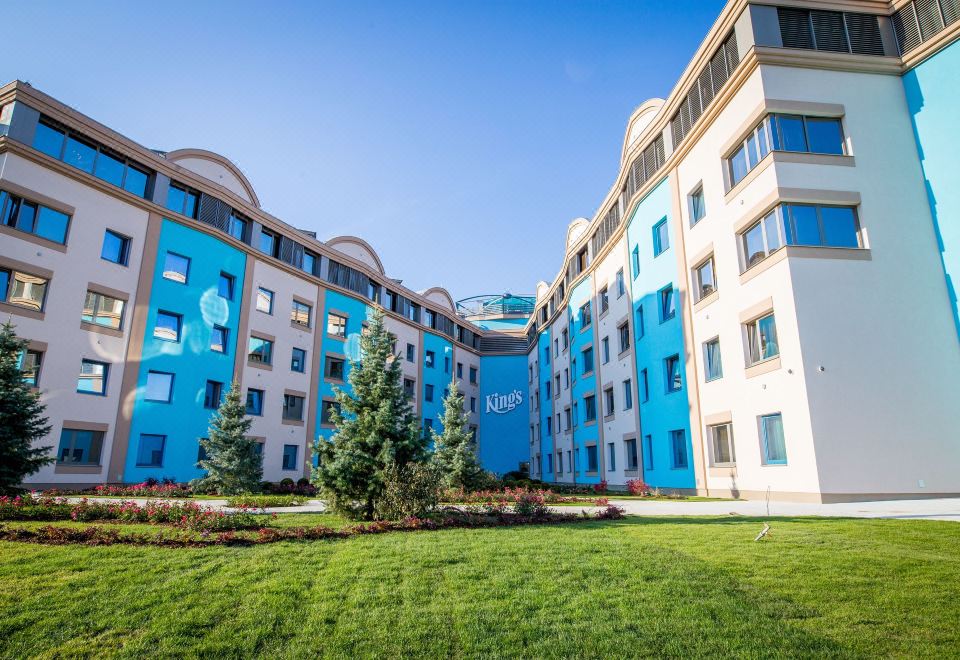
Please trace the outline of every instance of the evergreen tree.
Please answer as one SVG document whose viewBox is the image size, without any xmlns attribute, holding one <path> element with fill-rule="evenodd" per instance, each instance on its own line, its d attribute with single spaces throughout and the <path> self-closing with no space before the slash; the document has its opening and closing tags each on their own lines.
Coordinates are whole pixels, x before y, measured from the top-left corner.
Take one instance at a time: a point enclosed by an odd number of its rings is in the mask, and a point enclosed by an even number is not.
<svg viewBox="0 0 960 660">
<path fill-rule="evenodd" d="M 402 468 L 412 462 L 424 461 L 426 454 L 426 443 L 402 386 L 402 373 L 399 359 L 392 351 L 394 336 L 385 328 L 382 311 L 376 309 L 368 327 L 360 337 L 360 361 L 351 361 L 349 382 L 353 393 L 337 388 L 336 395 L 339 410 L 335 408 L 330 415 L 337 429 L 329 440 L 320 438 L 315 447 L 320 464 L 313 474 L 313 481 L 331 508 L 352 518 L 373 519 L 376 513 L 378 501 L 383 498 L 390 468 Z"/>
<path fill-rule="evenodd" d="M 256 441 L 246 436 L 252 423 L 247 417 L 244 403 L 241 399 L 239 384 L 234 381 L 220 406 L 211 418 L 208 437 L 199 441 L 206 455 L 199 463 L 199 467 L 207 471 L 206 476 L 194 481 L 194 487 L 200 490 L 214 490 L 223 495 L 234 495 L 259 491 L 262 475 L 262 458 L 255 453 Z"/>
<path fill-rule="evenodd" d="M 463 488 L 467 490 L 475 490 L 483 486 L 487 480 L 487 475 L 481 466 L 476 455 L 468 425 L 469 420 L 463 406 L 464 398 L 454 380 L 444 401 L 444 409 L 442 421 L 442 433 L 432 429 L 434 448 L 432 460 L 439 473 L 444 486 L 451 488 Z"/>
<path fill-rule="evenodd" d="M 43 466 L 55 460 L 50 453 L 51 446 L 33 447 L 34 443 L 47 435 L 51 428 L 44 416 L 45 406 L 40 400 L 40 395 L 25 381 L 21 368 L 22 357 L 28 343 L 17 336 L 11 323 L 7 321 L 0 329 L 0 493 L 14 492 L 25 477 L 36 472 Z"/>
</svg>

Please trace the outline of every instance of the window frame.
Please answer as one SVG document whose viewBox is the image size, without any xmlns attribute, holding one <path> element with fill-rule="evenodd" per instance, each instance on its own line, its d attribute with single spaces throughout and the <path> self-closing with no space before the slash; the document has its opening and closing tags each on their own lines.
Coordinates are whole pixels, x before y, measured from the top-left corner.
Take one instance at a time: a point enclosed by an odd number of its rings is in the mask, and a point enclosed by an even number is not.
<svg viewBox="0 0 960 660">
<path fill-rule="evenodd" d="M 173 396 L 175 384 L 175 374 L 172 372 L 166 372 L 152 369 L 147 371 L 147 377 L 144 386 L 144 391 L 143 400 L 156 403 L 164 403 L 168 404 L 173 402 Z M 166 397 L 162 399 L 150 398 L 149 394 L 150 378 L 150 374 L 154 374 L 169 377 L 168 381 Z"/>
<path fill-rule="evenodd" d="M 105 228 L 104 233 L 104 240 L 101 245 L 101 250 L 100 259 L 125 267 L 129 266 L 130 249 L 132 244 L 132 238 L 109 228 Z M 104 251 L 106 247 L 106 240 L 108 236 L 112 236 L 119 240 L 120 243 L 119 260 L 114 260 L 104 256 Z"/>
<path fill-rule="evenodd" d="M 81 369 L 77 378 L 77 384 L 76 393 L 80 394 L 98 396 L 104 397 L 108 395 L 108 382 L 111 363 L 85 358 L 81 358 Z M 80 381 L 84 374 L 83 367 L 86 364 L 96 365 L 103 368 L 103 372 L 101 378 L 102 385 L 100 391 L 88 390 L 84 390 L 80 389 Z"/>
<path fill-rule="evenodd" d="M 706 426 L 710 459 L 712 467 L 736 467 L 736 457 L 732 423 L 728 421 L 715 424 L 711 424 Z M 717 432 L 721 429 L 725 429 L 726 433 L 725 443 L 726 445 L 726 450 L 729 460 L 720 460 L 718 457 L 718 437 Z"/>
</svg>

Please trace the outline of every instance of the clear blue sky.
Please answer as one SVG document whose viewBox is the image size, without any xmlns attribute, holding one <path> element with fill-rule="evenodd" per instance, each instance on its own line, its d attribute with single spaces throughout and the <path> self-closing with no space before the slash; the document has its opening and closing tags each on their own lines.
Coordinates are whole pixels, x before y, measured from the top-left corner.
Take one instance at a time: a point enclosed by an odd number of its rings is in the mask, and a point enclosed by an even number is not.
<svg viewBox="0 0 960 660">
<path fill-rule="evenodd" d="M 8 3 L 3 10 L 5 30 L 0 79 L 22 79 L 146 146 L 159 149 L 206 148 L 231 158 L 253 182 L 264 209 L 296 227 L 315 230 L 321 239 L 352 233 L 371 241 L 390 274 L 416 290 L 442 284 L 457 298 L 481 293 L 532 292 L 538 279 L 551 280 L 560 268 L 566 226 L 575 216 L 591 216 L 615 177 L 626 121 L 634 108 L 649 97 L 666 96 L 723 6 L 722 0 L 604 2 L 277 2 L 147 2 L 49 3 L 33 1 Z"/>
</svg>

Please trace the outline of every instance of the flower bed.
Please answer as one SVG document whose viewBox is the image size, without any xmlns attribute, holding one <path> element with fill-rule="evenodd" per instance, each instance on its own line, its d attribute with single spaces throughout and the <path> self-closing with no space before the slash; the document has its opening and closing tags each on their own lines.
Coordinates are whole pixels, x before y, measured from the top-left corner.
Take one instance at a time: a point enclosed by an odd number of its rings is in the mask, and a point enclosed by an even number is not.
<svg viewBox="0 0 960 660">
<path fill-rule="evenodd" d="M 114 502 L 102 502 L 85 499 L 73 504 L 64 498 L 34 497 L 12 497 L 2 496 L 0 500 L 0 521 L 46 521 L 69 520 L 80 522 L 103 521 L 149 524 L 166 524 L 194 531 L 212 531 L 255 528 L 261 525 L 249 510 L 230 514 L 205 508 L 193 502 L 148 502 L 142 505 L 132 501 Z"/>
<path fill-rule="evenodd" d="M 533 489 L 522 487 L 513 488 L 507 487 L 501 490 L 487 490 L 470 492 L 463 489 L 449 489 L 442 496 L 442 501 L 476 505 L 496 504 L 513 505 L 534 498 L 541 498 L 545 504 L 561 504 L 580 503 L 594 505 L 599 501 L 597 497 L 579 497 L 575 495 L 565 495 L 549 489 Z"/>
<path fill-rule="evenodd" d="M 227 504 L 231 507 L 236 507 L 257 508 L 261 509 L 269 507 L 284 507 L 301 506 L 307 502 L 307 498 L 299 495 L 242 495 L 231 497 L 227 500 Z"/>
<path fill-rule="evenodd" d="M 241 533 L 231 530 L 213 532 L 205 530 L 197 536 L 185 529 L 174 535 L 127 532 L 95 525 L 83 528 L 61 527 L 49 525 L 34 529 L 14 528 L 0 525 L 0 541 L 10 541 L 57 545 L 77 544 L 92 545 L 110 545 L 117 544 L 171 547 L 203 547 L 219 545 L 236 546 L 249 546 L 286 541 L 313 541 L 350 538 L 356 536 L 394 532 L 427 531 L 462 528 L 485 528 L 536 524 L 540 525 L 595 520 L 609 520 L 623 518 L 623 510 L 613 505 L 591 516 L 585 513 L 578 515 L 547 512 L 542 515 L 526 515 L 519 513 L 502 512 L 494 515 L 482 514 L 448 508 L 431 518 L 408 518 L 402 521 L 383 521 L 354 525 L 339 529 L 322 526 L 282 528 L 262 527 L 253 532 Z"/>
</svg>

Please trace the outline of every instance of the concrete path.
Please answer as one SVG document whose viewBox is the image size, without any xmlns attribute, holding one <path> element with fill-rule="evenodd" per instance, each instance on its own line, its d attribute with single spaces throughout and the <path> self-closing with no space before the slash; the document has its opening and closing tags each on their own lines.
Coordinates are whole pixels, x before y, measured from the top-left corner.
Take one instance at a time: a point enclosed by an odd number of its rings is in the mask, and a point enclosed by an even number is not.
<svg viewBox="0 0 960 660">
<path fill-rule="evenodd" d="M 902 500 L 823 504 L 778 502 L 770 501 L 770 517 L 813 516 L 871 518 L 924 519 L 960 522 L 960 498 L 944 499 Z M 625 500 L 610 499 L 611 503 L 624 508 L 627 514 L 643 516 L 718 516 L 737 515 L 751 517 L 766 517 L 767 506 L 764 501 L 730 500 L 715 501 Z M 326 508 L 321 500 L 310 500 L 302 506 L 267 508 L 264 513 L 322 513 Z M 230 511 L 225 499 L 179 500 L 194 501 L 202 506 Z M 149 498 L 91 498 L 92 501 L 134 501 L 143 505 Z M 575 512 L 581 508 L 591 511 L 597 508 L 586 504 L 580 507 L 574 506 L 552 507 L 559 512 Z M 75 502 L 81 498 L 68 498 Z"/>
</svg>

